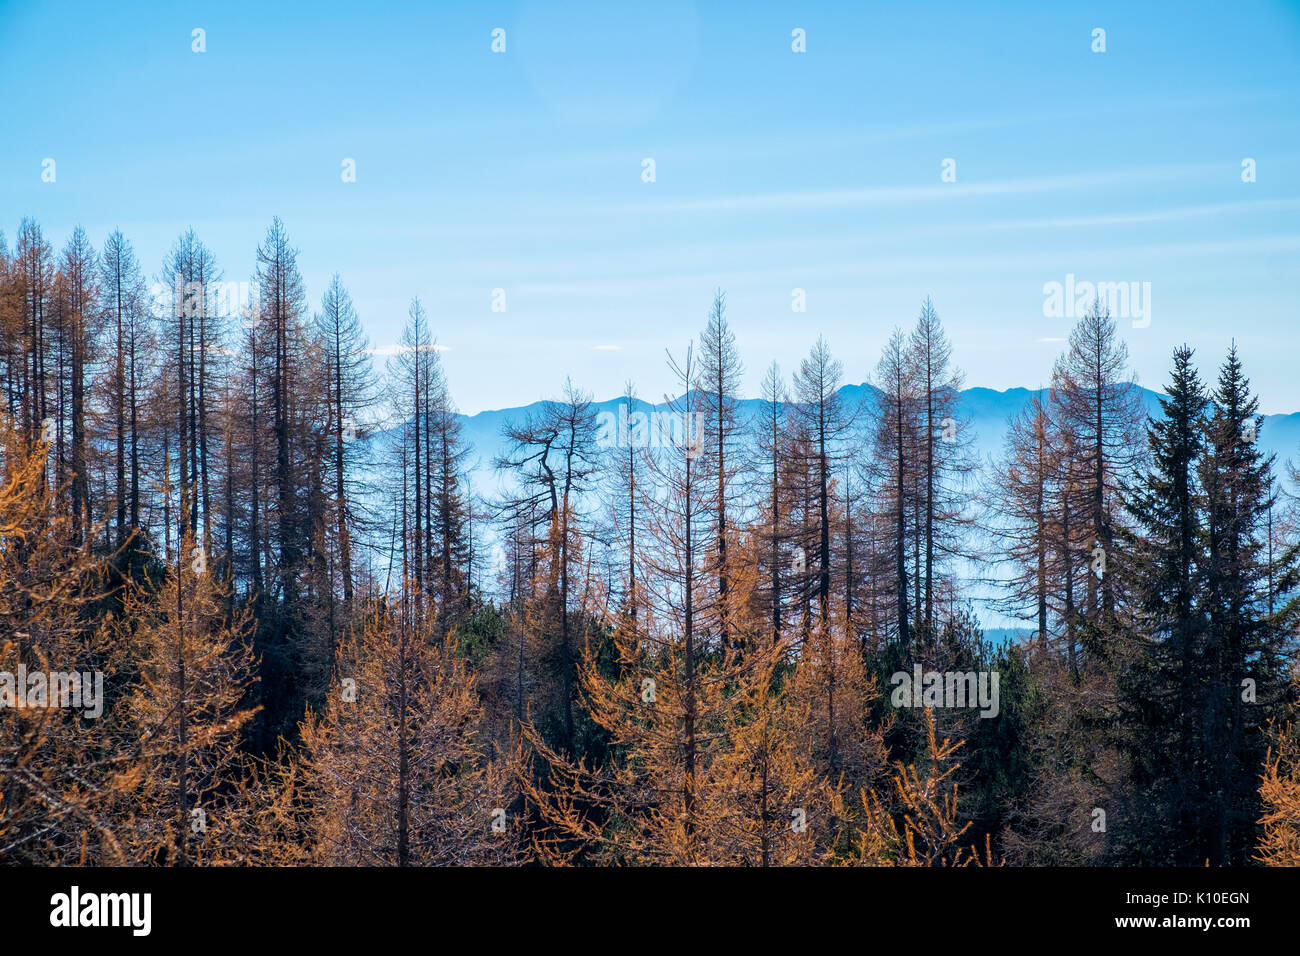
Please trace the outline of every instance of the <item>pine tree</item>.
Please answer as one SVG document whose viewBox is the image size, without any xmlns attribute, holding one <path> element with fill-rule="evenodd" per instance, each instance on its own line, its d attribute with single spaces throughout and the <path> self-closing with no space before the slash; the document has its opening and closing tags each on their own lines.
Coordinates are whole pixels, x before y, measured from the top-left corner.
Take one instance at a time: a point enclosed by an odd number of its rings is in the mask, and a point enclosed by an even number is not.
<svg viewBox="0 0 1300 956">
<path fill-rule="evenodd" d="M 1206 637 L 1206 623 L 1197 599 L 1208 567 L 1201 530 L 1205 504 L 1197 473 L 1203 452 L 1207 395 L 1193 363 L 1193 351 L 1185 346 L 1175 350 L 1168 396 L 1161 399 L 1161 416 L 1148 418 L 1147 432 L 1152 468 L 1125 488 L 1125 505 L 1135 525 L 1123 549 L 1132 582 L 1138 636 L 1131 666 L 1124 672 L 1124 697 L 1131 714 L 1133 739 L 1127 747 L 1135 784 L 1141 792 L 1142 821 L 1126 832 L 1151 848 L 1132 847 L 1129 851 L 1158 864 L 1170 853 L 1178 863 L 1195 864 L 1205 858 L 1198 845 L 1205 831 L 1211 796 L 1205 774 L 1208 766 L 1194 705 L 1208 690 L 1201 651 Z"/>
<path fill-rule="evenodd" d="M 1262 421 L 1234 345 L 1221 369 L 1205 434 L 1206 450 L 1199 467 L 1199 480 L 1205 495 L 1204 527 L 1206 563 L 1200 602 L 1206 623 L 1204 658 L 1210 677 L 1199 707 L 1205 752 L 1215 755 L 1209 778 L 1210 814 L 1204 836 L 1206 857 L 1217 866 L 1245 862 L 1254 844 L 1255 826 L 1259 816 L 1254 776 L 1264 757 L 1262 728 L 1279 715 L 1289 687 L 1285 663 L 1294 653 L 1295 599 L 1270 614 L 1271 583 L 1285 593 L 1295 589 L 1297 577 L 1297 550 L 1292 547 L 1268 565 L 1264 522 L 1276 498 L 1272 475 L 1272 456 L 1265 456 L 1255 444 Z"/>
</svg>

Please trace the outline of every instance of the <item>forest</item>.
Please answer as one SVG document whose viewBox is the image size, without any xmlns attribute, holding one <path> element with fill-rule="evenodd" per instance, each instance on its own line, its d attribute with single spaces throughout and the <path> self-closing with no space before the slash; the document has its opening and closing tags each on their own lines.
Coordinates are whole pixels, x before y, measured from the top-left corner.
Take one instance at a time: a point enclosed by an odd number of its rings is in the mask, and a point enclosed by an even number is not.
<svg viewBox="0 0 1300 956">
<path fill-rule="evenodd" d="M 274 219 L 257 248 L 253 281 L 233 284 L 193 229 L 178 237 L 161 263 L 142 263 L 121 231 L 96 246 L 80 227 L 59 245 L 27 218 L 0 254 L 0 862 L 28 866 L 697 866 L 1300 866 L 1300 473 L 1258 448 L 1259 404 L 1234 344 L 1213 357 L 1173 350 L 1157 413 L 1141 404 L 1118 325 L 1099 300 L 1074 323 L 1043 394 L 1007 423 L 1000 455 L 982 462 L 957 402 L 963 374 L 933 302 L 886 335 L 876 367 L 846 369 L 820 337 L 792 369 L 766 368 L 758 417 L 738 413 L 745 367 L 722 290 L 701 303 L 699 337 L 665 354 L 666 415 L 658 417 L 630 382 L 612 424 L 578 383 L 557 380 L 555 396 L 508 423 L 491 462 L 499 483 L 478 487 L 437 339 L 440 319 L 415 298 L 396 349 L 374 349 L 341 276 L 309 293 L 286 225 Z M 1026 636 L 986 639 L 974 597 L 986 593 Z M 843 401 L 841 386 L 866 380 L 875 388 L 864 404 Z"/>
</svg>

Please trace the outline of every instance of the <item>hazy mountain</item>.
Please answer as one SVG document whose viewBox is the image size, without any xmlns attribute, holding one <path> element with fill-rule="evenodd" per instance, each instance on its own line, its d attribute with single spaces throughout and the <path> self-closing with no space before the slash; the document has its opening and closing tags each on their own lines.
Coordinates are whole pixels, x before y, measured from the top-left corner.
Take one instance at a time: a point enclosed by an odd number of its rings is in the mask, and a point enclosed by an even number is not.
<svg viewBox="0 0 1300 956">
<path fill-rule="evenodd" d="M 959 415 L 975 433 L 975 446 L 983 463 L 1000 454 L 1007 422 L 1037 394 L 1045 395 L 1047 390 L 1016 388 L 1001 391 L 973 386 L 960 392 Z M 519 419 L 540 408 L 545 402 L 537 402 L 526 406 L 487 411 L 463 417 L 465 439 L 473 446 L 474 469 L 471 477 L 477 491 L 485 492 L 499 485 L 492 468 L 493 459 L 503 450 L 501 431 L 506 422 Z M 1266 416 L 1258 438 L 1263 448 L 1276 455 L 1280 464 L 1291 458 L 1300 460 L 1300 412 Z M 861 409 L 859 421 L 866 425 L 878 390 L 870 384 L 854 384 L 841 387 L 840 395 L 847 407 Z M 759 399 L 744 399 L 737 404 L 741 420 L 752 421 L 762 412 L 763 402 Z M 1149 411 L 1158 413 L 1158 393 L 1134 385 L 1140 390 L 1143 402 Z M 613 398 L 594 403 L 595 411 L 616 414 L 622 398 Z M 642 401 L 636 406 L 642 410 L 665 411 L 666 403 L 653 404 Z"/>
<path fill-rule="evenodd" d="M 1000 391 L 974 386 L 960 393 L 958 419 L 975 434 L 973 445 L 985 469 L 1000 456 L 1007 422 L 1037 394 L 1045 396 L 1047 390 L 1016 388 Z M 491 499 L 507 488 L 506 480 L 494 470 L 493 461 L 507 450 L 501 436 L 504 425 L 540 410 L 545 403 L 540 401 L 526 406 L 485 411 L 462 417 L 463 437 L 472 448 L 468 463 L 468 476 L 475 494 Z M 1284 475 L 1286 459 L 1300 460 L 1300 413 L 1267 415 L 1258 437 L 1262 446 L 1278 458 L 1278 473 Z M 964 589 L 965 596 L 974 601 L 988 638 L 999 642 L 1028 632 L 1023 622 L 1000 614 L 987 602 L 996 595 L 997 588 L 972 581 Z M 878 390 L 870 384 L 845 385 L 839 392 L 847 409 L 857 409 L 861 440 L 867 440 Z M 385 447 L 397 436 L 396 428 L 369 437 L 375 464 L 392 459 Z M 754 423 L 765 409 L 761 399 L 746 399 L 738 402 L 738 415 L 743 422 Z M 377 513 L 384 515 L 393 510 L 386 483 L 371 485 Z M 622 398 L 615 398 L 593 403 L 597 416 L 608 412 L 607 422 L 617 420 Z M 1159 413 L 1158 393 L 1135 386 L 1141 393 L 1141 400 L 1149 412 Z M 654 404 L 641 400 L 636 404 L 637 411 L 666 412 L 667 402 Z M 986 567 L 958 571 L 959 576 L 982 576 L 990 572 Z"/>
</svg>

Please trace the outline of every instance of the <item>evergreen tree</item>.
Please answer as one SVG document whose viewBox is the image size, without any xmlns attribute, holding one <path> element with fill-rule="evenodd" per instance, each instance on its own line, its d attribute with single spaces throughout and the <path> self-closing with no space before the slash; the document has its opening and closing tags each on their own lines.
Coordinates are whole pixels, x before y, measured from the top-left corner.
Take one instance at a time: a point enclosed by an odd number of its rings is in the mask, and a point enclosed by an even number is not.
<svg viewBox="0 0 1300 956">
<path fill-rule="evenodd" d="M 1260 814 L 1255 778 L 1266 754 L 1263 727 L 1281 714 L 1289 688 L 1287 661 L 1294 656 L 1295 599 L 1269 611 L 1275 592 L 1294 593 L 1297 579 L 1297 547 L 1290 548 L 1270 564 L 1267 559 L 1266 521 L 1276 497 L 1272 474 L 1273 458 L 1261 452 L 1256 444 L 1262 421 L 1234 345 L 1221 369 L 1205 431 L 1205 452 L 1199 466 L 1199 480 L 1205 496 L 1204 545 L 1206 560 L 1200 604 L 1206 627 L 1203 653 L 1208 677 L 1198 707 L 1204 753 L 1213 755 L 1208 780 L 1209 815 L 1201 846 L 1212 865 L 1244 864 L 1250 858 Z"/>
<path fill-rule="evenodd" d="M 1130 844 L 1126 852 L 1149 863 L 1174 862 L 1193 865 L 1205 858 L 1199 843 L 1207 829 L 1210 796 L 1206 771 L 1212 762 L 1197 722 L 1197 703 L 1208 690 L 1203 653 L 1207 628 L 1198 599 L 1208 568 L 1201 528 L 1205 502 L 1197 474 L 1204 447 L 1207 395 L 1193 363 L 1193 351 L 1185 346 L 1175 350 L 1168 396 L 1161 398 L 1161 415 L 1148 418 L 1147 435 L 1152 467 L 1125 488 L 1125 505 L 1134 522 L 1134 533 L 1126 537 L 1124 551 L 1134 599 L 1136 642 L 1129 667 L 1125 670 L 1123 690 L 1131 736 L 1126 745 L 1135 785 L 1144 797 L 1136 804 L 1143 816 L 1124 831 Z"/>
</svg>

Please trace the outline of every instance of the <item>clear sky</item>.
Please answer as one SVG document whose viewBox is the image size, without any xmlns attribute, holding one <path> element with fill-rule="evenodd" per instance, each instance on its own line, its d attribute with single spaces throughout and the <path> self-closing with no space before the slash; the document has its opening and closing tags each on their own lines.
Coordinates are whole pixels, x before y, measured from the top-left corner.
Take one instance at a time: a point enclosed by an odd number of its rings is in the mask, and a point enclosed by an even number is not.
<svg viewBox="0 0 1300 956">
<path fill-rule="evenodd" d="M 970 384 L 1001 388 L 1044 384 L 1071 319 L 1044 315 L 1045 282 L 1150 282 L 1149 326 L 1122 324 L 1142 384 L 1162 386 L 1171 347 L 1186 340 L 1213 366 L 1235 335 L 1266 412 L 1300 411 L 1300 121 L 1300 2 L 1064 3 L 778 3 L 601 2 L 17 3 L 0 0 L 0 227 L 12 238 L 22 215 L 36 216 L 57 248 L 79 222 L 97 244 L 120 226 L 153 277 L 169 244 L 190 225 L 216 253 L 229 279 L 246 279 L 271 216 L 281 215 L 296 245 L 313 306 L 332 272 L 341 272 L 376 348 L 394 345 L 413 294 L 428 306 L 457 402 L 465 412 L 523 404 L 556 393 L 565 375 L 605 399 L 631 378 L 652 399 L 671 386 L 662 360 L 702 328 L 715 285 L 726 290 L 752 393 L 773 358 L 789 370 L 821 332 L 855 381 L 867 381 L 891 327 L 911 324 L 925 295 L 932 296 Z M 805 289 L 807 312 L 792 312 L 792 289 Z M 944 159 L 955 160 L 956 183 L 940 181 Z M 793 29 L 805 30 L 806 53 L 791 51 Z M 194 28 L 205 30 L 206 53 L 192 53 Z M 491 51 L 493 29 L 505 29 L 505 53 Z M 1256 182 L 1241 181 L 1244 158 L 1255 159 Z M 356 160 L 356 182 L 342 182 L 343 160 Z M 44 159 L 55 159 L 55 183 L 41 181 Z M 506 312 L 491 311 L 495 288 L 505 289 Z M 1095 28 L 1105 29 L 1105 53 L 1093 53 Z M 643 182 L 643 159 L 655 160 L 655 182 Z"/>
</svg>

